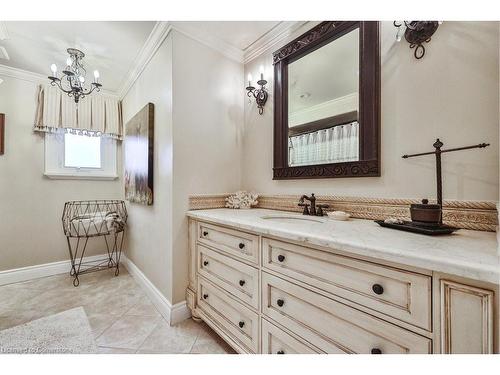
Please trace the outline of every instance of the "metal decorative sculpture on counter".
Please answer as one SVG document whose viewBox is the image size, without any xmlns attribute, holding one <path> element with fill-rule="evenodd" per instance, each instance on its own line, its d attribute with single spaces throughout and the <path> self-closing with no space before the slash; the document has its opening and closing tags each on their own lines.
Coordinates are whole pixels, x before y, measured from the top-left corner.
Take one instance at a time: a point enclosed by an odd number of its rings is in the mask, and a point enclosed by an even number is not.
<svg viewBox="0 0 500 375">
<path fill-rule="evenodd" d="M 442 195 L 442 166 L 441 155 L 445 153 L 465 150 L 479 148 L 485 148 L 491 144 L 486 143 L 482 143 L 474 145 L 448 149 L 441 149 L 444 144 L 437 138 L 433 145 L 434 151 L 412 154 L 406 154 L 402 156 L 403 159 L 428 155 L 435 155 L 436 161 L 436 172 L 437 204 L 428 204 L 428 199 L 423 199 L 421 204 L 411 204 L 410 209 L 412 222 L 400 220 L 396 222 L 392 219 L 380 220 L 376 221 L 379 225 L 397 229 L 424 234 L 432 235 L 449 234 L 458 229 L 443 224 L 442 213 L 443 198 Z"/>
</svg>

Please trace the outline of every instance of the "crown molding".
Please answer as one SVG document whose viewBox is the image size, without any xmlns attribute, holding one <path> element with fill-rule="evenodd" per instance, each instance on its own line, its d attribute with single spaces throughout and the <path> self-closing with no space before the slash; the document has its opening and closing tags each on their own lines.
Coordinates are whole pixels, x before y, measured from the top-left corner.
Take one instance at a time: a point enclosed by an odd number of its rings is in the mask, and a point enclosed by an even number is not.
<svg viewBox="0 0 500 375">
<path fill-rule="evenodd" d="M 282 42 L 296 31 L 303 26 L 313 22 L 309 21 L 282 21 L 272 29 L 257 40 L 244 50 L 244 57 L 243 62 L 246 64 Z"/>
<path fill-rule="evenodd" d="M 123 99 L 163 42 L 172 30 L 179 32 L 213 49 L 218 51 L 227 57 L 243 64 L 243 51 L 215 37 L 202 32 L 195 27 L 190 26 L 188 22 L 180 22 L 158 21 L 155 25 L 148 38 L 135 59 L 133 66 L 129 71 L 118 92 L 118 96 Z"/>
<path fill-rule="evenodd" d="M 35 83 L 47 83 L 48 81 L 47 76 L 40 74 L 20 69 L 0 64 L 0 76 L 4 76 L 18 79 Z"/>
<path fill-rule="evenodd" d="M 185 22 L 177 21 L 171 23 L 174 29 L 199 42 L 221 53 L 227 57 L 239 63 L 243 63 L 244 59 L 244 51 L 214 36 L 200 30 L 195 26 L 191 26 L 191 22 Z"/>
<path fill-rule="evenodd" d="M 149 62 L 163 42 L 169 34 L 172 29 L 172 26 L 170 22 L 158 21 L 153 28 L 148 38 L 136 57 L 132 67 L 127 74 L 125 79 L 119 89 L 117 94 L 122 100 Z"/>
<path fill-rule="evenodd" d="M 0 64 L 0 76 L 9 77 L 30 82 L 37 84 L 49 84 L 48 77 L 45 75 L 33 72 L 12 67 Z M 118 97 L 117 93 L 107 90 L 102 90 L 101 88 L 101 93 L 107 96 Z"/>
<path fill-rule="evenodd" d="M 291 35 L 297 30 L 304 25 L 313 22 L 305 21 L 285 21 L 281 22 L 268 32 L 257 40 L 244 50 L 242 50 L 229 44 L 214 36 L 208 34 L 200 30 L 193 26 L 188 22 L 177 21 L 173 22 L 167 21 L 159 21 L 155 25 L 144 45 L 138 54 L 131 69 L 130 69 L 117 94 L 122 100 L 140 75 L 163 42 L 172 30 L 179 32 L 219 52 L 225 56 L 239 63 L 246 63 L 265 52 Z"/>
<path fill-rule="evenodd" d="M 0 40 L 10 39 L 9 38 L 9 36 L 5 21 L 0 21 Z"/>
</svg>

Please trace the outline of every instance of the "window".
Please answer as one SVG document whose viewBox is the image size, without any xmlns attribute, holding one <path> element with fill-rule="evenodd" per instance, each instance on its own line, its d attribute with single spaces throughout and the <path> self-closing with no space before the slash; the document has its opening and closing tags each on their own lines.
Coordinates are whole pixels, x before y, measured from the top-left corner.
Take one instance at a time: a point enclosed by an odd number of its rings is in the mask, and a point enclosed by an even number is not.
<svg viewBox="0 0 500 375">
<path fill-rule="evenodd" d="M 50 178 L 73 179 L 113 179 L 117 178 L 116 156 L 116 140 L 109 137 L 95 135 L 95 134 L 88 135 L 72 130 L 45 134 L 45 175 Z"/>
<path fill-rule="evenodd" d="M 101 168 L 101 136 L 87 136 L 68 133 L 64 133 L 64 167 L 89 168 Z"/>
</svg>

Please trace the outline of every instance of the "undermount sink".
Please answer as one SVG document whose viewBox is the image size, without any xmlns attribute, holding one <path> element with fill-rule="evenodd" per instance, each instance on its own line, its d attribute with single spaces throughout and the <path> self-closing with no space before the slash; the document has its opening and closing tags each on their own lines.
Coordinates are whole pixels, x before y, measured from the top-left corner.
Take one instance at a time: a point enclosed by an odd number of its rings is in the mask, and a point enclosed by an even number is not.
<svg viewBox="0 0 500 375">
<path fill-rule="evenodd" d="M 280 214 L 282 215 L 270 215 L 262 216 L 261 218 L 266 220 L 270 220 L 283 223 L 291 223 L 309 222 L 325 223 L 324 219 L 321 219 L 317 217 L 311 216 L 290 215 L 286 215 Z"/>
</svg>

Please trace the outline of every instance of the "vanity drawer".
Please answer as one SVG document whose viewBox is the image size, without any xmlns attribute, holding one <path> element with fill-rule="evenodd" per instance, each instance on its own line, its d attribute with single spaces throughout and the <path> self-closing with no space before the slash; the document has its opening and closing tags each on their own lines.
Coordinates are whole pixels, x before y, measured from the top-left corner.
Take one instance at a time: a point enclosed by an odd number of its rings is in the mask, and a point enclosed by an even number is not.
<svg viewBox="0 0 500 375">
<path fill-rule="evenodd" d="M 210 246 L 251 263 L 258 264 L 259 253 L 258 252 L 259 237 L 258 236 L 206 223 L 200 222 L 198 229 L 198 241 L 203 244 Z"/>
<path fill-rule="evenodd" d="M 262 326 L 261 332 L 262 338 L 262 354 L 309 354 L 322 353 L 318 349 L 314 350 L 303 342 L 295 338 L 290 335 L 266 320 L 262 319 L 261 327 Z"/>
<path fill-rule="evenodd" d="M 336 301 L 276 277 L 263 272 L 262 277 L 262 313 L 289 329 L 311 344 L 328 353 L 387 353 L 394 354 L 417 353 L 432 353 L 431 340 L 367 314 Z"/>
<path fill-rule="evenodd" d="M 254 308 L 258 310 L 259 304 L 259 294 L 258 269 L 257 269 L 198 244 L 198 262 L 197 269 L 199 274 Z"/>
<path fill-rule="evenodd" d="M 263 267 L 288 276 L 379 312 L 429 331 L 431 330 L 431 277 L 415 273 L 384 266 L 322 251 L 267 238 L 263 238 Z"/>
<path fill-rule="evenodd" d="M 197 297 L 198 306 L 202 312 L 211 320 L 218 325 L 231 336 L 252 352 L 257 353 L 259 340 L 258 333 L 258 315 L 207 280 L 199 276 L 198 281 L 198 290 Z"/>
</svg>

